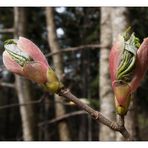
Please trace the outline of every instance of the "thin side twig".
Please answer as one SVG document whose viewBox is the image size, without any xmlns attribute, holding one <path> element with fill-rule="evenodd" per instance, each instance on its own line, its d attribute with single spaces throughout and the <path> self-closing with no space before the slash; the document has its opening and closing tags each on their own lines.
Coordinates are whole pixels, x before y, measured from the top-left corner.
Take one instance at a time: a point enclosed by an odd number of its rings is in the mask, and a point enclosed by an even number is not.
<svg viewBox="0 0 148 148">
<path fill-rule="evenodd" d="M 15 88 L 15 84 L 12 83 L 0 82 L 0 86 L 5 87 Z"/>
<path fill-rule="evenodd" d="M 39 123 L 38 126 L 42 126 L 46 124 L 51 124 L 57 122 L 59 122 L 68 118 L 71 117 L 84 114 L 88 114 L 86 112 L 82 110 L 83 111 L 79 110 L 81 111 L 77 111 L 65 114 L 56 118 L 43 122 Z"/>
<path fill-rule="evenodd" d="M 44 56 L 48 57 L 58 54 L 71 51 L 75 51 L 85 49 L 92 48 L 90 49 L 95 49 L 105 47 L 103 45 L 97 44 L 90 44 L 86 45 L 82 45 L 77 47 L 71 47 L 63 49 L 59 50 L 61 51 L 53 52 L 49 53 Z"/>
<path fill-rule="evenodd" d="M 4 29 L 0 29 L 0 33 L 14 33 L 14 28 L 6 28 Z"/>
<path fill-rule="evenodd" d="M 22 104 L 17 103 L 6 105 L 4 105 L 0 106 L 0 110 L 9 108 L 14 107 L 18 107 L 28 105 L 41 103 L 43 101 L 47 94 L 45 94 L 38 100 L 32 101 L 25 103 L 20 103 Z"/>
</svg>

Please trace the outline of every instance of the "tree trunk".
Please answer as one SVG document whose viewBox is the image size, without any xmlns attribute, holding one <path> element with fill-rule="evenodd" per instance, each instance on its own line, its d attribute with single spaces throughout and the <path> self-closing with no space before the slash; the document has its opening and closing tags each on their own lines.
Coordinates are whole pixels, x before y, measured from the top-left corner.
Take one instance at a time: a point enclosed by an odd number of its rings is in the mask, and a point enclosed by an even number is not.
<svg viewBox="0 0 148 148">
<path fill-rule="evenodd" d="M 106 7 L 102 7 L 101 10 L 101 32 L 101 45 L 105 46 L 100 50 L 100 63 L 99 61 L 100 67 L 99 82 L 100 100 L 100 111 L 106 116 L 112 120 L 115 120 L 114 107 L 113 98 L 113 94 L 111 85 L 111 81 L 109 75 L 109 54 L 112 41 L 112 37 L 111 22 L 110 18 L 111 8 Z M 102 124 L 100 124 L 99 139 L 102 141 L 111 141 L 115 140 L 115 132 Z"/>
<path fill-rule="evenodd" d="M 127 28 L 129 24 L 128 17 L 128 12 L 127 8 L 123 7 L 117 7 L 115 8 L 111 8 L 111 14 L 112 30 L 112 34 L 113 42 L 115 41 L 119 34 L 124 32 Z"/>
<path fill-rule="evenodd" d="M 128 27 L 130 23 L 129 24 L 128 13 L 128 9 L 124 7 L 119 7 L 115 8 L 110 8 L 112 9 L 111 14 L 112 29 L 113 41 L 115 41 L 115 40 L 119 34 L 123 33 Z M 136 111 L 136 100 L 134 99 L 132 99 L 130 105 L 129 110 L 125 118 L 125 126 L 134 139 L 137 139 L 138 137 L 137 128 L 138 130 L 138 123 Z M 117 133 L 116 136 L 116 140 L 123 140 L 123 136 L 122 138 L 121 134 Z"/>
<path fill-rule="evenodd" d="M 33 140 L 37 140 L 37 127 L 35 114 L 34 110 L 33 105 L 26 105 L 24 106 L 20 106 L 20 111 L 22 123 L 23 136 L 23 140 L 28 141 L 29 139 L 29 141 Z M 29 81 L 17 75 L 15 76 L 16 82 L 16 86 L 19 102 L 21 104 L 22 104 L 33 101 L 32 98 L 30 83 Z M 16 38 L 21 35 L 24 36 L 26 33 L 26 17 L 25 8 L 14 8 L 14 26 L 15 30 L 14 37 Z"/>
<path fill-rule="evenodd" d="M 56 52 L 60 51 L 60 48 L 58 42 L 56 33 L 56 29 L 54 17 L 54 12 L 53 8 L 49 7 L 47 8 L 46 9 L 46 18 L 47 26 L 48 36 L 48 40 L 51 51 L 52 52 Z M 61 54 L 55 54 L 57 55 L 53 55 L 53 62 L 55 67 L 55 71 L 58 76 L 59 79 L 61 79 L 64 71 L 63 66 L 63 62 Z M 60 122 L 58 126 L 59 130 L 60 140 L 65 140 L 63 141 L 70 140 L 69 133 L 69 131 L 67 123 L 65 121 L 61 121 L 63 122 Z M 58 117 L 59 116 L 63 116 L 61 115 L 65 114 L 65 110 L 63 105 L 59 103 L 55 103 L 56 116 Z M 61 100 L 61 97 L 57 95 L 55 95 L 55 102 L 59 102 L 57 101 Z"/>
</svg>

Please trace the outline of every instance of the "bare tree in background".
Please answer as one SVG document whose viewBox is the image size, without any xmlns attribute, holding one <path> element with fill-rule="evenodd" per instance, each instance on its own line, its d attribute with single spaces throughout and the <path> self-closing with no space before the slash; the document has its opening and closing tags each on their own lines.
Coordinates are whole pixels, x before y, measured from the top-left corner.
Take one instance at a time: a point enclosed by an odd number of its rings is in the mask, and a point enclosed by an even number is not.
<svg viewBox="0 0 148 148">
<path fill-rule="evenodd" d="M 122 7 L 117 7 L 115 8 L 111 8 L 111 17 L 112 27 L 112 31 L 113 41 L 115 41 L 115 40 L 119 34 L 123 33 L 129 26 L 130 25 L 128 17 L 128 8 Z M 138 140 L 138 127 L 136 109 L 136 101 L 135 99 L 137 98 L 133 98 L 131 101 L 128 113 L 127 114 L 125 117 L 125 126 L 133 138 L 133 139 Z M 116 140 L 122 140 L 123 138 L 122 134 L 116 133 Z"/>
<path fill-rule="evenodd" d="M 23 139 L 23 140 L 28 141 L 37 140 L 37 130 L 36 117 L 33 106 L 31 103 L 30 105 L 20 106 L 20 112 L 22 121 Z M 32 101 L 31 89 L 29 80 L 24 79 L 24 78 L 17 75 L 15 76 L 16 82 L 16 86 L 19 102 L 20 104 L 24 104 Z M 25 8 L 14 8 L 14 29 L 15 27 L 14 37 L 16 38 L 19 36 L 24 36 L 26 33 L 26 13 Z"/>
<path fill-rule="evenodd" d="M 48 36 L 48 40 L 51 51 L 52 52 L 56 52 L 60 51 L 60 49 L 57 38 L 56 31 L 56 27 L 54 17 L 54 8 L 49 7 L 47 8 L 46 9 L 46 18 L 47 26 Z M 59 79 L 62 79 L 62 76 L 64 72 L 63 64 L 63 60 L 61 54 L 55 54 L 57 55 L 53 55 L 53 61 L 55 68 L 56 73 Z M 65 140 L 70 140 L 70 138 L 68 126 L 66 122 L 65 121 L 61 121 L 58 126 L 59 126 L 59 130 L 60 140 L 67 141 Z M 56 116 L 58 117 L 59 116 L 63 116 L 61 115 L 65 114 L 65 110 L 63 105 L 59 103 L 55 103 Z M 55 102 L 59 102 L 60 99 L 61 101 L 61 97 L 57 95 L 55 95 Z"/>
<path fill-rule="evenodd" d="M 112 120 L 115 120 L 115 113 L 113 113 L 114 111 L 113 94 L 111 85 L 111 81 L 109 75 L 109 54 L 112 42 L 112 32 L 110 15 L 111 13 L 111 8 L 106 7 L 102 7 L 101 10 L 101 22 L 100 26 L 101 34 L 101 45 L 103 45 L 103 46 L 100 51 L 100 68 L 99 83 L 100 101 L 100 111 L 106 116 Z M 102 141 L 111 141 L 115 140 L 115 132 L 109 128 L 101 124 L 100 123 L 99 139 Z"/>
</svg>

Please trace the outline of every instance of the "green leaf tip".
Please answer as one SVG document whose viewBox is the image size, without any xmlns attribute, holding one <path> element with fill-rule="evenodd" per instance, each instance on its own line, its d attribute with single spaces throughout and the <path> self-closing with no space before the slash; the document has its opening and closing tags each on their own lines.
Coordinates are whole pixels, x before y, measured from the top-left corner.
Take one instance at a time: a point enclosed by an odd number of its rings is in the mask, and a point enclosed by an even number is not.
<svg viewBox="0 0 148 148">
<path fill-rule="evenodd" d="M 4 42 L 4 46 L 10 44 L 15 44 L 16 45 L 17 44 L 17 40 L 15 39 L 9 39 Z"/>
<path fill-rule="evenodd" d="M 122 80 L 126 82 L 130 82 L 132 78 L 133 72 L 135 68 L 136 58 L 137 49 L 140 47 L 140 43 L 139 38 L 136 37 L 134 33 L 131 33 L 131 27 L 130 27 L 123 33 L 122 37 L 123 35 L 124 41 L 124 48 L 121 59 L 120 63 L 118 67 L 117 74 L 117 78 L 118 80 Z"/>
</svg>

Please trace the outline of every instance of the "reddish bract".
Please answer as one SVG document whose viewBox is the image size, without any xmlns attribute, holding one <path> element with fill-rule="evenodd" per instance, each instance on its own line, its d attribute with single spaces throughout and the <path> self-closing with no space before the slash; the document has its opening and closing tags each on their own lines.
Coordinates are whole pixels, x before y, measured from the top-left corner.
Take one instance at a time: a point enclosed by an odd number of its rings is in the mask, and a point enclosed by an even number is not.
<svg viewBox="0 0 148 148">
<path fill-rule="evenodd" d="M 26 62 L 26 63 L 23 67 L 18 64 L 11 56 L 7 51 L 4 51 L 3 54 L 3 62 L 7 69 L 12 72 L 20 75 L 25 77 L 38 83 L 45 83 L 47 80 L 47 71 L 49 67 L 48 63 L 45 57 L 37 46 L 31 41 L 23 37 L 20 37 L 18 41 L 16 46 L 22 51 L 23 51 L 29 55 L 33 61 Z"/>
</svg>

